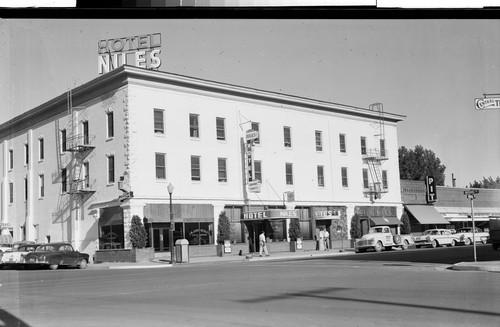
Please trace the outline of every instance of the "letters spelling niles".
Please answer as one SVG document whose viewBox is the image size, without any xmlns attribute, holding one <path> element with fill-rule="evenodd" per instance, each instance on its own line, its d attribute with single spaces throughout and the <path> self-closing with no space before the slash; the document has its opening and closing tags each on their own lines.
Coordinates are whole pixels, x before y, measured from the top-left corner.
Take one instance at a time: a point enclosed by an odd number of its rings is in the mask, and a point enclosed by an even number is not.
<svg viewBox="0 0 500 327">
<path fill-rule="evenodd" d="M 161 33 L 155 33 L 153 34 L 149 34 L 136 36 L 132 36 L 98 41 L 98 53 L 101 54 L 128 51 L 136 51 L 146 49 L 151 49 L 156 48 L 161 46 Z"/>
</svg>

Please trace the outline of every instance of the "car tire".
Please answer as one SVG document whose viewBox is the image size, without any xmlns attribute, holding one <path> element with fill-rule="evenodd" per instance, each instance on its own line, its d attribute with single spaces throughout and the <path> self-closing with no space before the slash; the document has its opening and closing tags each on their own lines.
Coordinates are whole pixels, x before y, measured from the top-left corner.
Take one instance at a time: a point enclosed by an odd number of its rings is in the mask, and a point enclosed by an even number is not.
<svg viewBox="0 0 500 327">
<path fill-rule="evenodd" d="M 431 247 L 434 248 L 438 247 L 439 245 L 437 241 L 436 240 L 432 240 L 431 243 Z"/>
<path fill-rule="evenodd" d="M 485 239 L 483 239 L 481 240 L 482 244 L 487 244 L 487 240 Z"/>
<path fill-rule="evenodd" d="M 85 259 L 81 259 L 78 265 L 79 270 L 80 269 L 86 269 L 88 264 L 87 260 Z"/>
<path fill-rule="evenodd" d="M 472 242 L 470 238 L 466 238 L 464 241 L 464 243 L 467 247 L 468 246 L 472 244 Z"/>
<path fill-rule="evenodd" d="M 57 264 L 50 264 L 49 267 L 51 270 L 57 270 L 57 269 L 59 265 Z"/>
<path fill-rule="evenodd" d="M 416 245 L 415 247 L 419 249 L 420 247 L 421 249 L 421 245 Z"/>
<path fill-rule="evenodd" d="M 404 240 L 401 247 L 402 250 L 407 250 L 409 246 L 409 242 L 406 240 Z"/>
<path fill-rule="evenodd" d="M 397 234 L 393 236 L 393 242 L 396 244 L 400 244 L 402 240 L 401 236 Z"/>
<path fill-rule="evenodd" d="M 374 250 L 377 252 L 381 252 L 383 247 L 383 245 L 381 241 L 378 241 L 374 247 Z"/>
<path fill-rule="evenodd" d="M 450 245 L 451 247 L 455 247 L 456 245 L 456 241 L 454 240 L 453 239 Z"/>
</svg>

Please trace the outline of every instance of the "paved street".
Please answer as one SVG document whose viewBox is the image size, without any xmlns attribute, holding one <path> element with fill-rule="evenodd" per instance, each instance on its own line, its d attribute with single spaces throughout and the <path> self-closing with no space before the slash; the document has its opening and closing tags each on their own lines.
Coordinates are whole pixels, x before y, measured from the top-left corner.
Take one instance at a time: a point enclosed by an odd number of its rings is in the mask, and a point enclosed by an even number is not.
<svg viewBox="0 0 500 327">
<path fill-rule="evenodd" d="M 340 257 L 336 260 L 322 259 L 290 261 L 234 262 L 182 265 L 164 269 L 98 270 L 0 270 L 0 322 L 0 326 L 192 326 L 265 326 L 276 325 L 299 326 L 374 326 L 385 322 L 395 326 L 414 326 L 418 324 L 441 326 L 496 326 L 500 324 L 500 299 L 500 274 L 484 272 L 460 272 L 443 269 L 441 264 L 415 263 L 411 264 L 394 261 L 374 261 L 382 255 L 399 255 L 400 250 L 386 253 L 363 254 L 356 260 L 350 260 L 350 256 Z M 407 251 L 408 257 L 435 254 L 444 255 L 449 248 Z"/>
</svg>

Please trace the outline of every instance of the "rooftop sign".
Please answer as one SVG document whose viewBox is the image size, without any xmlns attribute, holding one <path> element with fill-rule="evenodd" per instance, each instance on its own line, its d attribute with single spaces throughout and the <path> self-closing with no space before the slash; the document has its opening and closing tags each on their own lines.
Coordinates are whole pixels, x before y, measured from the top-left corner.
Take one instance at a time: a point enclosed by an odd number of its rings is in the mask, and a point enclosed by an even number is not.
<svg viewBox="0 0 500 327">
<path fill-rule="evenodd" d="M 161 61 L 159 57 L 161 44 L 161 34 L 159 33 L 140 35 L 117 38 L 98 41 L 98 73 L 103 74 L 124 65 L 130 65 L 142 68 L 151 69 L 159 68 Z"/>
<path fill-rule="evenodd" d="M 475 109 L 480 110 L 500 109 L 500 98 L 496 97 L 497 98 L 476 98 L 474 102 L 475 102 Z"/>
</svg>

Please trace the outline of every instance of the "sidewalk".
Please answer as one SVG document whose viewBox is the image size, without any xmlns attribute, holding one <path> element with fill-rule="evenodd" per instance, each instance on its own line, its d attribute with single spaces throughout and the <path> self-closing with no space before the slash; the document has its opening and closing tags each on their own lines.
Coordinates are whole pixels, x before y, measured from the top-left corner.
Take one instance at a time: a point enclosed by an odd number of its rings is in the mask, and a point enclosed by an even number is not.
<svg viewBox="0 0 500 327">
<path fill-rule="evenodd" d="M 257 254 L 240 256 L 236 254 L 225 255 L 221 257 L 217 256 L 197 257 L 189 258 L 189 263 L 177 263 L 174 265 L 184 265 L 204 263 L 250 262 L 277 260 L 289 260 L 311 258 L 316 258 L 349 255 L 354 253 L 354 249 L 346 249 L 343 253 L 336 249 L 328 251 L 315 251 L 285 252 L 273 253 L 269 256 L 265 256 L 261 257 Z M 107 262 L 88 265 L 88 269 L 124 269 L 165 268 L 172 267 L 169 254 L 168 256 L 156 258 L 149 262 L 141 262 L 137 263 L 127 262 Z M 451 265 L 447 268 L 456 271 L 477 271 L 500 272 L 500 261 L 490 261 L 486 262 L 463 262 Z"/>
</svg>

